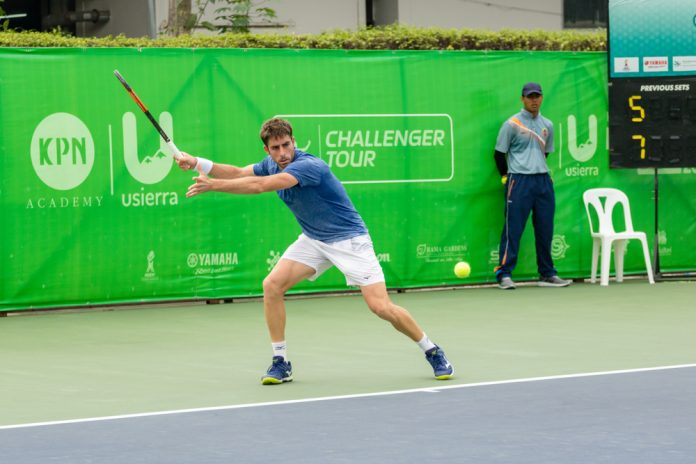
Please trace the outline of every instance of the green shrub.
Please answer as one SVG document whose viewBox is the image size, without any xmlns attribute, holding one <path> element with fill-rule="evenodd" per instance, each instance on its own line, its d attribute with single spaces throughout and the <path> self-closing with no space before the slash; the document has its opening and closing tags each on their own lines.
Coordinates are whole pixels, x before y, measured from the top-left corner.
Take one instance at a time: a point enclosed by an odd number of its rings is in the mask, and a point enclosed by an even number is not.
<svg viewBox="0 0 696 464">
<path fill-rule="evenodd" d="M 518 50 L 581 51 L 605 51 L 607 43 L 606 30 L 583 32 L 574 31 L 512 30 L 502 30 L 497 32 L 467 29 L 422 28 L 394 25 L 380 28 L 366 28 L 356 31 L 337 30 L 312 35 L 276 34 L 225 34 L 212 36 L 186 35 L 153 39 L 145 38 L 130 38 L 122 36 L 97 38 L 91 37 L 71 37 L 56 33 L 0 31 L 0 46 L 25 48 L 48 47 L 63 47 L 86 48 L 94 47 L 181 48 L 265 48 L 379 50 Z"/>
</svg>

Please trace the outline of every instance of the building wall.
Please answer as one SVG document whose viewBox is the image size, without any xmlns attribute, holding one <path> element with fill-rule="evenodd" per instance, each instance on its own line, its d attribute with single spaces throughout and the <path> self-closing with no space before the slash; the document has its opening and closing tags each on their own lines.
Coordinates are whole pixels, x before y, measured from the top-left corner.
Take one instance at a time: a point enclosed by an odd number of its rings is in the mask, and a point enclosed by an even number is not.
<svg viewBox="0 0 696 464">
<path fill-rule="evenodd" d="M 530 29 L 561 30 L 563 26 L 563 0 L 446 0 L 398 0 L 398 16 L 400 24 L 406 24 L 425 27 L 468 28 L 493 30 L 508 29 Z M 378 3 L 386 0 L 374 0 Z"/>
<path fill-rule="evenodd" d="M 157 33 L 155 21 L 155 0 L 76 0 L 75 7 L 77 11 L 101 10 L 110 12 L 110 17 L 107 23 L 77 22 L 76 27 L 76 36 L 102 36 L 122 34 L 131 37 L 156 37 Z"/>
<path fill-rule="evenodd" d="M 252 28 L 256 33 L 280 33 L 313 34 L 336 29 L 356 30 L 365 26 L 371 17 L 377 25 L 397 23 L 424 27 L 469 28 L 493 30 L 508 29 L 532 29 L 559 30 L 563 28 L 563 0 L 457 0 L 372 0 L 372 13 L 366 11 L 366 0 L 269 0 L 263 5 L 275 9 L 277 16 L 275 22 L 282 27 L 268 28 Z M 78 23 L 77 36 L 98 36 L 123 34 L 131 37 L 154 36 L 163 31 L 168 18 L 169 0 L 77 0 L 77 10 L 111 10 L 111 19 L 106 24 Z M 219 2 L 209 6 L 204 19 L 215 23 L 215 10 L 225 2 Z M 196 33 L 208 34 L 212 33 L 202 29 Z M 196 0 L 192 0 L 193 8 L 196 9 Z"/>
</svg>

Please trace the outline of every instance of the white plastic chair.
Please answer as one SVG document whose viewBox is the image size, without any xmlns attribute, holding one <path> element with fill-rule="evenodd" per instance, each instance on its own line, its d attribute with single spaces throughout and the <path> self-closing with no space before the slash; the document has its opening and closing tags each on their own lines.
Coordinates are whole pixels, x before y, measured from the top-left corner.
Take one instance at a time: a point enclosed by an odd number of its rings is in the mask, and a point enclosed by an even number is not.
<svg viewBox="0 0 696 464">
<path fill-rule="evenodd" d="M 628 197 L 621 191 L 611 188 L 597 188 L 584 191 L 583 198 L 590 225 L 590 229 L 593 242 L 591 277 L 591 282 L 596 283 L 597 266 L 601 248 L 601 262 L 600 285 L 608 287 L 612 244 L 614 249 L 614 254 L 616 282 L 623 282 L 624 254 L 628 240 L 636 239 L 641 240 L 649 283 L 654 285 L 654 279 L 645 232 L 634 231 L 631 216 Z M 626 230 L 622 232 L 616 232 L 612 221 L 612 214 L 614 206 L 621 203 L 624 213 L 624 221 Z M 598 226 L 599 230 L 595 231 L 590 210 L 591 204 L 598 216 Z M 606 199 L 602 205 L 602 198 Z"/>
</svg>

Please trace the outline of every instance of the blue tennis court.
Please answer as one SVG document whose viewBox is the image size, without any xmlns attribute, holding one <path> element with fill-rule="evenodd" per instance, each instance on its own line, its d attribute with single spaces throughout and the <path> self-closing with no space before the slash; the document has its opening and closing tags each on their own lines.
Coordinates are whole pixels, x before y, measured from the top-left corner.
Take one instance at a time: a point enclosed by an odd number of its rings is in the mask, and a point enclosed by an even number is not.
<svg viewBox="0 0 696 464">
<path fill-rule="evenodd" d="M 595 374 L 416 390 L 219 408 L 196 411 L 176 411 L 158 414 L 5 428 L 0 429 L 4 460 L 15 464 L 62 463 L 250 463 L 276 461 L 299 463 L 382 463 L 386 462 L 557 463 L 687 463 L 696 455 L 696 401 L 696 365 L 646 370 Z"/>
</svg>

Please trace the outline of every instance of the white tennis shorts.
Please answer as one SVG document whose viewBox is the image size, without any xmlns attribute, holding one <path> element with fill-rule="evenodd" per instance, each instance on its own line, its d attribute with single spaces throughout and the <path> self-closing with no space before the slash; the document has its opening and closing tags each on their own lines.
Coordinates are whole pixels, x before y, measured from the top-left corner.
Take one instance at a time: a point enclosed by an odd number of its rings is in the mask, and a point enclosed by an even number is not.
<svg viewBox="0 0 696 464">
<path fill-rule="evenodd" d="M 317 279 L 321 274 L 334 265 L 345 275 L 347 286 L 363 286 L 385 281 L 384 274 L 375 254 L 370 236 L 366 234 L 349 239 L 331 243 L 325 243 L 308 237 L 304 234 L 300 234 L 298 238 L 284 253 L 282 258 L 302 263 L 315 269 L 315 273 L 308 279 L 312 281 Z"/>
</svg>

